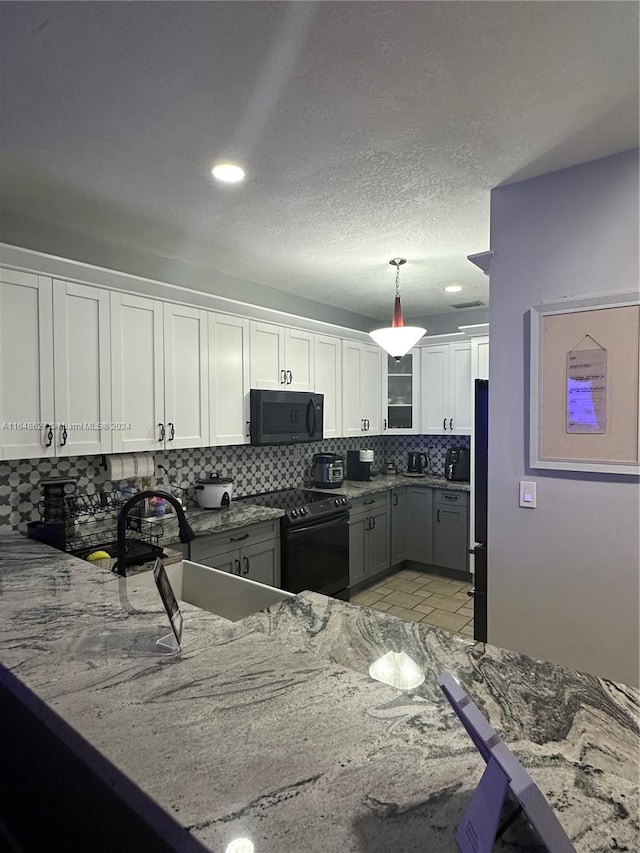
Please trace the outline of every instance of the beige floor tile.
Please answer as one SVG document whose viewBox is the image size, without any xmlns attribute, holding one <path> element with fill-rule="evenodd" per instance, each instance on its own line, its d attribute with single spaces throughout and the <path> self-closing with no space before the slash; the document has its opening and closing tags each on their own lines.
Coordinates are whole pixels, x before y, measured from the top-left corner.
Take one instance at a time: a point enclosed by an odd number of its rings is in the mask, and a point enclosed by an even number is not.
<svg viewBox="0 0 640 853">
<path fill-rule="evenodd" d="M 383 585 L 378 586 L 365 589 L 368 591 L 373 592 L 381 596 L 385 596 L 397 590 L 394 589 L 394 588 Z"/>
<path fill-rule="evenodd" d="M 422 617 L 422 621 L 426 623 L 452 631 L 457 632 L 469 622 L 468 617 L 457 614 L 437 609 Z"/>
<path fill-rule="evenodd" d="M 407 569 L 403 569 L 394 574 L 393 577 L 403 578 L 411 580 L 422 577 L 422 573 L 418 571 L 414 570 Z"/>
<path fill-rule="evenodd" d="M 351 599 L 351 603 L 364 606 L 370 606 L 383 597 L 382 595 L 375 591 L 365 590 L 355 594 Z"/>
<path fill-rule="evenodd" d="M 408 593 L 397 590 L 394 591 L 383 599 L 385 603 L 391 603 L 391 604 L 411 609 L 424 600 L 422 597 L 412 595 Z"/>
<path fill-rule="evenodd" d="M 423 603 L 416 604 L 413 609 L 423 614 L 427 614 L 433 611 L 435 608 L 428 606 L 428 599 Z"/>
<path fill-rule="evenodd" d="M 458 600 L 462 603 L 467 603 L 472 602 L 472 597 L 467 595 L 466 591 L 461 591 L 455 593 L 452 597 L 457 600 Z"/>
<path fill-rule="evenodd" d="M 424 588 L 433 593 L 444 595 L 453 595 L 458 591 L 456 588 L 452 588 L 450 584 L 446 581 L 440 580 L 431 580 L 422 588 Z"/>
<path fill-rule="evenodd" d="M 389 578 L 385 586 L 401 592 L 410 593 L 418 593 L 425 597 L 428 593 L 421 594 L 422 586 L 414 581 L 403 578 L 394 578 Z"/>
<path fill-rule="evenodd" d="M 466 592 L 466 588 L 471 588 L 471 585 L 465 582 L 451 580 L 450 583 L 451 588 L 456 590 L 456 594 Z"/>
<path fill-rule="evenodd" d="M 453 597 L 440 594 L 432 594 L 426 601 L 430 607 L 450 612 L 455 612 L 464 604 Z"/>
<path fill-rule="evenodd" d="M 379 600 L 372 605 L 372 609 L 377 610 L 383 612 L 388 611 L 393 605 L 386 603 L 382 600 Z"/>
<path fill-rule="evenodd" d="M 457 631 L 460 635 L 473 638 L 474 634 L 473 622 L 471 622 L 461 628 Z"/>
<path fill-rule="evenodd" d="M 474 609 L 473 604 L 465 604 L 463 607 L 459 608 L 456 612 L 462 615 L 467 615 L 472 618 L 474 614 Z"/>
<path fill-rule="evenodd" d="M 386 582 L 393 576 L 388 576 L 383 579 L 372 584 L 368 587 L 367 586 L 367 590 L 375 590 L 380 587 L 385 586 Z"/>
<path fill-rule="evenodd" d="M 420 622 L 424 615 L 417 611 L 394 605 L 387 612 L 388 615 L 396 616 L 407 621 Z"/>
</svg>

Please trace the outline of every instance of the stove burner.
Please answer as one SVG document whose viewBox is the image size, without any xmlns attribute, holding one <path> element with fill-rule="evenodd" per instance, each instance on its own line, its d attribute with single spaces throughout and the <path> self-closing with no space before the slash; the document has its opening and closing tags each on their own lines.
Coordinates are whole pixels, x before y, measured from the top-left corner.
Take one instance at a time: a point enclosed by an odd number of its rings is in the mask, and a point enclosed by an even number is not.
<svg viewBox="0 0 640 853">
<path fill-rule="evenodd" d="M 344 513 L 351 508 L 351 502 L 345 496 L 332 494 L 331 496 L 303 489 L 287 489 L 243 497 L 235 500 L 252 504 L 271 507 L 285 510 L 285 523 L 289 526 L 317 520 L 325 520 Z"/>
</svg>

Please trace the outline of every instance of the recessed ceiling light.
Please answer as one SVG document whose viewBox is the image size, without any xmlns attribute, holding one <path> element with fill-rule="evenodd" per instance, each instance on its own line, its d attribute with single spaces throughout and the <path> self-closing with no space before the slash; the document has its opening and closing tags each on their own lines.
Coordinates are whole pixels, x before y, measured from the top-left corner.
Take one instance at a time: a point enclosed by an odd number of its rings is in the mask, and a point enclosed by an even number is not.
<svg viewBox="0 0 640 853">
<path fill-rule="evenodd" d="M 462 287 L 459 285 L 450 285 L 444 288 L 445 292 L 450 293 L 456 293 L 461 291 Z"/>
<path fill-rule="evenodd" d="M 235 164 L 225 162 L 217 164 L 211 169 L 212 176 L 217 180 L 227 183 L 236 183 L 242 181 L 245 176 L 244 170 L 239 166 Z"/>
</svg>

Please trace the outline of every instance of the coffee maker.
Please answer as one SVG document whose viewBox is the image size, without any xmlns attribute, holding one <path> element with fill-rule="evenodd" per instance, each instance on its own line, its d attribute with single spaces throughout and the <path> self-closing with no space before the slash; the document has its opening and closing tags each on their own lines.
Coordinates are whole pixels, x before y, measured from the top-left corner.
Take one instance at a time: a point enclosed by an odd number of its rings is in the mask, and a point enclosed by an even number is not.
<svg viewBox="0 0 640 853">
<path fill-rule="evenodd" d="M 371 469 L 374 459 L 374 455 L 373 450 L 347 450 L 347 457 L 346 479 L 357 481 L 371 481 Z"/>
</svg>

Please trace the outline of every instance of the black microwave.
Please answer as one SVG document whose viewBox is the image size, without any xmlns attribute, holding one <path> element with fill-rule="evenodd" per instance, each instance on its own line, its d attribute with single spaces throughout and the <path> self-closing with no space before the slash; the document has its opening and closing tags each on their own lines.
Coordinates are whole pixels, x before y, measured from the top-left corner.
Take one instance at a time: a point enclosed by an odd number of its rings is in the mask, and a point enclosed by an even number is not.
<svg viewBox="0 0 640 853">
<path fill-rule="evenodd" d="M 304 392 L 250 389 L 250 436 L 252 445 L 275 445 L 319 441 L 323 439 L 323 405 L 324 395 Z"/>
</svg>

